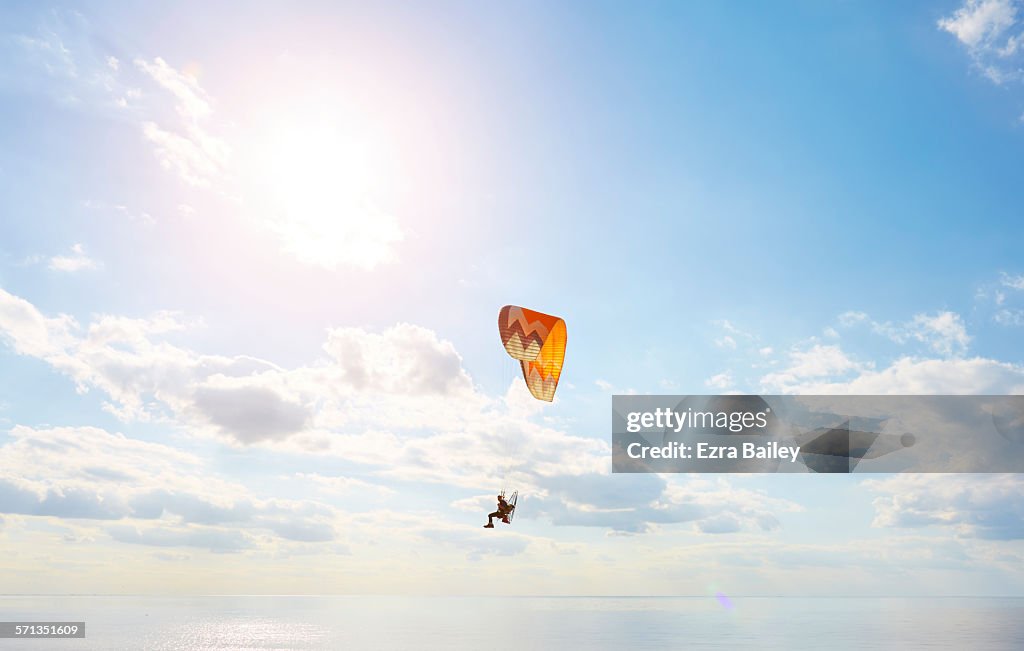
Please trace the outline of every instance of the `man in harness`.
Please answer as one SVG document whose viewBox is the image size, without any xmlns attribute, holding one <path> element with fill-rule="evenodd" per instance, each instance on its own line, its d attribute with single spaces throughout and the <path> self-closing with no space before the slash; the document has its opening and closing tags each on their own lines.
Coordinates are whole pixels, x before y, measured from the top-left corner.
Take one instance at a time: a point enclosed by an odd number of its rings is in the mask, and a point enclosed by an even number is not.
<svg viewBox="0 0 1024 651">
<path fill-rule="evenodd" d="M 495 512 L 488 514 L 488 522 L 483 528 L 494 528 L 493 518 L 500 518 L 503 523 L 509 524 L 510 520 L 509 517 L 516 507 L 505 500 L 504 493 L 497 495 L 497 509 Z"/>
</svg>

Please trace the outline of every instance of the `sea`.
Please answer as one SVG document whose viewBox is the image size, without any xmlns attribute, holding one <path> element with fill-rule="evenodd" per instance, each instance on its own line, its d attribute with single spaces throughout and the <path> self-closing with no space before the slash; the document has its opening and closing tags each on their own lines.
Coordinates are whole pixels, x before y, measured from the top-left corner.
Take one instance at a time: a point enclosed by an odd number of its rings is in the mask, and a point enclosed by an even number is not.
<svg viewBox="0 0 1024 651">
<path fill-rule="evenodd" d="M 0 639 L 0 649 L 207 650 L 325 649 L 416 650 L 587 649 L 796 649 L 831 650 L 895 649 L 1024 650 L 1024 598 L 902 598 L 898 597 L 814 598 L 718 596 L 701 597 L 409 597 L 387 596 L 207 596 L 183 597 L 121 596 L 0 596 L 0 621 L 85 621 L 85 639 Z"/>
</svg>

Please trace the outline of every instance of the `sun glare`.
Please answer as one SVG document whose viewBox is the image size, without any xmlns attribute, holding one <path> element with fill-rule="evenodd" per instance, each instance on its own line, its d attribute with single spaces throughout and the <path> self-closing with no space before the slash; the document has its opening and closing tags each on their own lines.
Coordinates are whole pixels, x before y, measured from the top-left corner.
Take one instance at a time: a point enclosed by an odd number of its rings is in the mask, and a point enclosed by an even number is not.
<svg viewBox="0 0 1024 651">
<path fill-rule="evenodd" d="M 306 263 L 331 268 L 346 264 L 366 269 L 394 260 L 394 245 L 404 237 L 397 220 L 383 209 L 379 202 L 387 190 L 388 178 L 383 148 L 368 132 L 342 128 L 337 122 L 307 123 L 295 121 L 276 128 L 268 146 L 265 178 L 273 206 L 269 226 L 282 238 L 285 250 Z"/>
</svg>

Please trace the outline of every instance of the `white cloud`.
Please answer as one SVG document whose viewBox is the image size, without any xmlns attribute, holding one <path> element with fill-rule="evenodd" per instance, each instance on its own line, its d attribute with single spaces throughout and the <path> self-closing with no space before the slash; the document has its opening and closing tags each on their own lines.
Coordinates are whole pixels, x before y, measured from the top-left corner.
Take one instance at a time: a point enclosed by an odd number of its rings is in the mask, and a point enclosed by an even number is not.
<svg viewBox="0 0 1024 651">
<path fill-rule="evenodd" d="M 923 395 L 966 394 L 1004 394 L 1024 393 L 1024 367 L 985 358 L 921 359 L 902 357 L 879 371 L 868 365 L 856 364 L 849 369 L 857 371 L 853 376 L 838 374 L 802 375 L 784 372 L 768 374 L 762 378 L 761 384 L 765 392 L 785 393 L 879 395 L 890 394 Z"/>
<path fill-rule="evenodd" d="M 839 324 L 844 327 L 850 327 L 859 323 L 869 320 L 868 314 L 860 311 L 848 311 L 838 316 L 838 320 Z"/>
<path fill-rule="evenodd" d="M 55 364 L 61 356 L 63 348 L 73 341 L 72 331 L 78 326 L 72 317 L 66 315 L 50 318 L 44 317 L 31 303 L 0 289 L 0 332 L 17 353 L 45 359 Z"/>
<path fill-rule="evenodd" d="M 135 211 L 122 204 L 117 204 L 109 205 L 102 202 L 87 200 L 85 203 L 86 207 L 94 208 L 106 211 L 108 210 L 130 221 L 138 221 L 147 224 L 152 224 L 156 221 L 148 212 L 142 211 Z"/>
<path fill-rule="evenodd" d="M 712 321 L 712 324 L 722 329 L 726 333 L 719 337 L 715 338 L 714 342 L 717 347 L 721 348 L 735 350 L 742 344 L 750 344 L 758 339 L 757 335 L 746 331 L 738 327 L 730 321 L 726 319 Z"/>
<path fill-rule="evenodd" d="M 227 435 L 248 443 L 269 440 L 281 440 L 304 430 L 311 420 L 312 414 L 309 408 L 299 402 L 290 400 L 271 388 L 262 386 L 252 386 L 248 380 L 242 379 L 239 386 L 213 386 L 209 383 L 196 387 L 191 399 L 196 411 Z"/>
<path fill-rule="evenodd" d="M 31 428 L 17 425 L 9 433 L 10 442 L 0 446 L 0 508 L 4 513 L 66 519 L 74 521 L 125 522 L 105 529 L 115 540 L 140 544 L 208 547 L 215 550 L 233 550 L 253 546 L 260 536 L 270 533 L 283 539 L 310 542 L 333 540 L 338 513 L 331 507 L 319 502 L 254 498 L 244 486 L 214 476 L 198 457 L 167 445 L 137 440 L 92 427 Z"/>
<path fill-rule="evenodd" d="M 49 320 L 30 304 L 0 289 L 0 327 L 18 352 L 42 358 L 74 380 L 81 390 L 98 390 L 106 396 L 110 410 L 126 421 L 156 419 L 235 444 L 264 446 L 290 454 L 330 457 L 370 479 L 446 485 L 475 490 L 490 489 L 507 477 L 532 500 L 530 513 L 559 525 L 592 526 L 639 532 L 663 525 L 717 518 L 733 503 L 725 500 L 717 507 L 676 504 L 670 495 L 659 497 L 667 485 L 650 475 L 637 480 L 637 490 L 624 491 L 607 483 L 611 452 L 607 440 L 570 434 L 533 419 L 539 408 L 521 381 L 512 385 L 508 396 L 496 399 L 479 394 L 452 344 L 419 326 L 400 324 L 377 333 L 351 327 L 329 331 L 324 347 L 327 357 L 288 370 L 259 359 L 198 354 L 168 343 L 162 335 L 187 327 L 179 316 L 163 312 L 145 320 L 103 315 L 85 327 L 63 318 Z M 304 478 L 326 488 L 361 488 L 360 484 L 310 475 Z M 755 516 L 741 518 L 742 528 L 767 526 L 760 508 Z M 322 528 L 286 530 L 273 529 L 282 535 L 315 537 Z M 103 505 L 119 515 L 139 503 L 109 501 Z M 721 530 L 718 520 L 705 526 L 706 531 Z M 177 513 L 191 507 L 177 502 Z M 122 539 L 134 535 L 119 529 Z"/>
<path fill-rule="evenodd" d="M 310 208 L 314 213 L 304 212 L 295 219 L 270 220 L 267 225 L 280 239 L 284 251 L 304 263 L 329 269 L 334 269 L 343 264 L 370 271 L 379 265 L 392 262 L 396 259 L 396 245 L 404 240 L 405 235 L 396 219 L 391 215 L 377 211 L 367 204 L 356 201 L 356 205 L 335 206 L 331 208 L 332 214 L 313 214 L 324 210 L 323 206 Z"/>
<path fill-rule="evenodd" d="M 969 0 L 955 12 L 953 16 L 940 19 L 938 24 L 943 29 L 953 34 L 963 43 L 971 48 L 977 48 L 994 42 L 1016 23 L 1016 9 L 1013 0 Z"/>
<path fill-rule="evenodd" d="M 733 378 L 730 372 L 726 371 L 715 375 L 705 381 L 705 385 L 709 387 L 721 390 L 727 389 L 734 384 Z"/>
<path fill-rule="evenodd" d="M 1006 326 L 1024 326 L 1024 310 L 1020 309 L 1001 309 L 994 314 L 993 318 L 996 323 Z"/>
<path fill-rule="evenodd" d="M 178 100 L 177 109 L 182 117 L 193 123 L 210 116 L 212 109 L 210 102 L 204 91 L 193 76 L 180 72 L 169 65 L 160 57 L 155 57 L 151 62 L 141 58 L 137 58 L 133 61 L 137 67 L 148 75 L 161 86 L 172 94 Z"/>
<path fill-rule="evenodd" d="M 93 270 L 99 268 L 100 264 L 86 254 L 82 244 L 74 244 L 69 254 L 54 256 L 49 258 L 48 265 L 49 269 L 58 271 L 71 272 L 75 272 L 85 270 Z"/>
<path fill-rule="evenodd" d="M 310 125 L 300 117 L 290 119 L 306 137 L 295 150 L 277 147 L 274 141 L 286 128 L 279 124 L 268 129 L 272 134 L 268 142 L 252 148 L 246 161 L 233 160 L 236 147 L 229 143 L 225 121 L 217 116 L 216 103 L 191 72 L 178 69 L 160 56 L 135 57 L 129 67 L 110 53 L 98 51 L 85 20 L 75 19 L 73 27 L 63 24 L 35 35 L 18 37 L 21 50 L 40 67 L 59 79 L 59 102 L 79 104 L 84 110 L 107 110 L 116 119 L 134 122 L 160 166 L 190 186 L 212 190 L 237 206 L 244 202 L 249 206 L 248 217 L 274 234 L 284 252 L 300 262 L 332 270 L 344 265 L 368 271 L 397 260 L 399 246 L 410 234 L 385 206 L 395 180 L 383 171 L 389 166 L 377 160 L 388 147 L 386 135 L 369 136 L 367 126 L 339 113 L 324 126 Z M 263 154 L 274 163 L 262 174 L 256 171 L 264 163 L 252 162 Z M 65 44 L 69 34 L 76 39 L 73 47 Z M 36 70 L 27 79 L 42 77 Z"/>
<path fill-rule="evenodd" d="M 734 351 L 737 347 L 737 344 L 734 338 L 728 334 L 724 336 L 714 340 L 715 345 L 721 348 L 733 349 Z"/>
<path fill-rule="evenodd" d="M 795 348 L 790 352 L 788 365 L 782 370 L 767 374 L 761 378 L 761 387 L 765 392 L 818 394 L 847 393 L 868 395 L 877 394 L 947 394 L 1008 393 L 1024 388 L 1024 369 L 1015 365 L 981 357 L 963 358 L 971 338 L 960 315 L 949 311 L 942 311 L 932 314 L 917 314 L 908 322 L 898 325 L 876 322 L 863 312 L 846 312 L 837 319 L 841 327 L 851 327 L 861 324 L 897 343 L 918 342 L 925 344 L 929 353 L 941 355 L 942 360 L 902 355 L 883 368 L 877 370 L 874 361 L 861 362 L 854 360 L 837 344 L 827 345 L 815 344 L 808 349 Z"/>
<path fill-rule="evenodd" d="M 866 487 L 881 494 L 873 503 L 877 512 L 872 526 L 909 528 L 928 527 L 949 527 L 962 536 L 1000 540 L 1024 540 L 1024 502 L 1020 499 L 1024 486 L 1024 478 L 1018 475 L 949 475 L 907 474 L 863 482 Z"/>
<path fill-rule="evenodd" d="M 937 353 L 947 356 L 965 351 L 971 338 L 967 333 L 962 318 L 957 314 L 945 311 L 932 315 L 919 314 L 914 317 L 909 329 L 909 334 L 916 339 L 926 343 Z"/>
<path fill-rule="evenodd" d="M 573 439 L 595 454 L 608 447 L 602 441 L 567 438 L 553 430 L 523 423 L 514 398 L 495 401 L 478 393 L 453 346 L 425 328 L 402 323 L 377 334 L 353 327 L 331 330 L 324 345 L 327 357 L 289 370 L 259 359 L 198 354 L 163 341 L 162 334 L 187 327 L 177 315 L 162 313 L 148 319 L 102 316 L 84 328 L 66 317 L 48 319 L 27 302 L 0 289 L 0 328 L 19 353 L 40 357 L 73 379 L 81 391 L 98 390 L 107 396 L 109 409 L 124 420 L 168 419 L 243 444 L 291 440 L 304 449 L 328 449 L 366 463 L 385 464 L 393 454 L 405 455 L 416 471 L 441 479 L 445 467 L 455 467 L 476 454 L 475 460 L 454 470 L 454 476 L 467 478 L 468 467 L 478 473 L 500 461 L 498 445 L 528 427 L 534 436 L 550 439 L 546 445 L 566 446 Z M 393 432 L 432 430 L 442 433 L 426 441 L 420 433 L 398 444 Z M 567 463 L 566 468 L 603 466 L 607 460 L 588 456 Z M 514 390 L 526 395 L 521 382 Z M 475 450 L 465 450 L 467 440 Z M 436 457 L 437 469 L 429 459 Z"/>
<path fill-rule="evenodd" d="M 1019 326 L 1024 325 L 1024 292 L 1024 274 L 1010 274 L 1002 271 L 997 282 L 980 286 L 976 291 L 975 298 L 980 307 L 990 311 L 992 321 L 1002 326 Z"/>
<path fill-rule="evenodd" d="M 1002 57 L 1010 57 L 1019 52 L 1023 43 L 1024 45 L 1024 34 L 1017 34 L 1016 36 L 1011 36 L 1003 47 L 997 50 L 997 53 Z"/>
<path fill-rule="evenodd" d="M 106 109 L 116 113 L 118 118 L 136 120 L 146 140 L 155 145 L 157 157 L 163 167 L 174 172 L 188 184 L 206 187 L 215 179 L 224 177 L 231 148 L 212 129 L 213 103 L 195 77 L 177 70 L 160 57 L 134 59 L 134 69 L 146 83 L 141 86 L 131 83 L 133 69 L 126 70 L 117 57 L 97 49 L 97 41 L 84 18 L 76 12 L 57 11 L 52 14 L 52 25 L 31 36 L 21 35 L 16 40 L 30 61 L 61 81 L 57 91 L 57 101 L 79 105 L 88 110 Z M 142 102 L 145 88 L 154 85 L 171 95 L 177 117 L 168 120 L 160 102 Z M 36 84 L 37 72 L 30 80 Z"/>
<path fill-rule="evenodd" d="M 160 525 L 143 527 L 137 526 L 116 525 L 108 528 L 107 532 L 113 540 L 123 543 L 162 547 L 176 547 L 181 546 L 203 548 L 218 552 L 235 552 L 255 547 L 256 538 L 252 535 L 236 528 L 200 527 L 189 525 L 170 527 Z"/>
<path fill-rule="evenodd" d="M 321 491 L 330 494 L 348 496 L 354 494 L 371 494 L 379 496 L 395 495 L 396 491 L 392 488 L 378 483 L 374 483 L 351 477 L 341 476 L 327 476 L 314 473 L 295 473 L 295 478 L 311 482 Z"/>
<path fill-rule="evenodd" d="M 343 381 L 358 390 L 384 391 L 390 393 L 400 392 L 411 395 L 450 394 L 471 389 L 471 380 L 462 367 L 462 360 L 451 343 L 439 340 L 433 332 L 421 327 L 403 323 L 392 327 L 380 334 L 369 333 L 359 328 L 339 328 L 329 331 L 324 348 L 336 363 Z"/>
<path fill-rule="evenodd" d="M 525 551 L 530 540 L 523 536 L 506 532 L 501 536 L 495 536 L 488 532 L 481 531 L 477 528 L 472 529 L 447 527 L 445 528 L 431 528 L 420 531 L 420 535 L 429 542 L 443 544 L 465 553 L 468 559 L 472 561 L 478 561 L 490 556 L 511 556 L 519 554 Z"/>
<path fill-rule="evenodd" d="M 778 527 L 777 514 L 802 510 L 800 506 L 790 501 L 771 497 L 758 492 L 737 488 L 725 479 L 708 480 L 670 475 L 635 474 L 621 477 L 619 481 L 609 483 L 605 475 L 594 473 L 574 477 L 562 476 L 551 477 L 539 491 L 530 491 L 530 517 L 543 517 L 558 525 L 569 526 L 604 527 L 618 532 L 647 533 L 682 523 L 689 523 L 694 531 L 711 534 L 739 531 L 769 531 Z M 724 519 L 731 519 L 732 527 L 723 527 Z"/>
<path fill-rule="evenodd" d="M 603 392 L 610 393 L 616 395 L 633 395 L 637 394 L 637 390 L 634 388 L 617 386 L 603 379 L 595 380 L 595 385 Z M 555 400 L 558 400 L 557 395 Z"/>
<path fill-rule="evenodd" d="M 1003 286 L 1016 290 L 1024 291 L 1024 274 L 1013 276 L 1003 273 L 1000 281 Z"/>
<path fill-rule="evenodd" d="M 809 381 L 816 381 L 825 378 L 845 375 L 866 370 L 871 365 L 852 361 L 838 345 L 827 345 L 817 344 L 808 350 L 792 350 L 789 355 L 789 366 L 782 370 L 765 375 L 761 381 L 762 386 L 773 392 L 790 394 Z"/>
<path fill-rule="evenodd" d="M 720 320 L 712 322 L 728 332 L 744 337 L 748 337 L 752 336 L 743 331 L 726 319 Z"/>
<path fill-rule="evenodd" d="M 95 40 L 91 38 L 88 24 L 82 14 L 74 10 L 54 9 L 48 11 L 41 25 L 34 33 L 17 35 L 5 40 L 19 46 L 24 66 L 9 65 L 5 67 L 5 77 L 16 79 L 21 86 L 49 95 L 60 104 L 87 110 L 100 106 L 114 108 L 115 91 L 119 85 L 117 79 L 118 71 L 112 66 L 109 54 L 97 51 Z"/>
<path fill-rule="evenodd" d="M 21 35 L 15 39 L 29 56 L 36 60 L 46 71 L 50 76 L 59 77 L 77 78 L 80 74 L 71 52 L 60 35 L 49 29 L 41 29 L 36 36 Z"/>
<path fill-rule="evenodd" d="M 163 129 L 154 122 L 149 121 L 142 123 L 142 130 L 145 137 L 156 146 L 156 154 L 162 166 L 166 169 L 176 172 L 183 180 L 192 185 L 203 187 L 209 186 L 212 179 L 220 174 L 225 163 L 228 150 L 226 145 L 219 140 L 208 137 L 200 130 L 193 128 L 189 129 L 192 133 L 185 135 Z"/>
<path fill-rule="evenodd" d="M 873 332 L 886 337 L 895 343 L 904 344 L 911 340 L 926 344 L 932 351 L 947 356 L 963 354 L 966 350 L 971 339 L 967 332 L 965 323 L 959 314 L 948 311 L 940 311 L 934 314 L 917 314 L 908 322 L 901 324 L 874 321 L 864 312 L 847 312 L 839 316 L 838 321 L 840 326 L 847 328 L 862 324 L 868 324 Z"/>
<path fill-rule="evenodd" d="M 1020 64 L 1013 58 L 1019 53 L 1022 34 L 1018 18 L 1020 6 L 1016 0 L 968 0 L 951 15 L 938 20 L 939 28 L 952 34 L 966 47 L 978 69 L 994 83 L 1001 84 L 1009 80 L 1021 78 Z"/>
</svg>

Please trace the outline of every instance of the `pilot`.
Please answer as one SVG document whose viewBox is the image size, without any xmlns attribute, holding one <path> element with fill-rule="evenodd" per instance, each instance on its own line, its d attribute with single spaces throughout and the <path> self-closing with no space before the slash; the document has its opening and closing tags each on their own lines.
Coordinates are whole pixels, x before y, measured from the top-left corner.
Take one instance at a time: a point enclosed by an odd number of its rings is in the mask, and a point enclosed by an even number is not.
<svg viewBox="0 0 1024 651">
<path fill-rule="evenodd" d="M 507 524 L 511 522 L 508 517 L 514 508 L 505 499 L 503 494 L 499 494 L 497 497 L 497 511 L 493 512 L 488 515 L 488 522 L 483 528 L 494 528 L 493 521 L 495 517 L 500 518 L 502 522 Z"/>
</svg>

